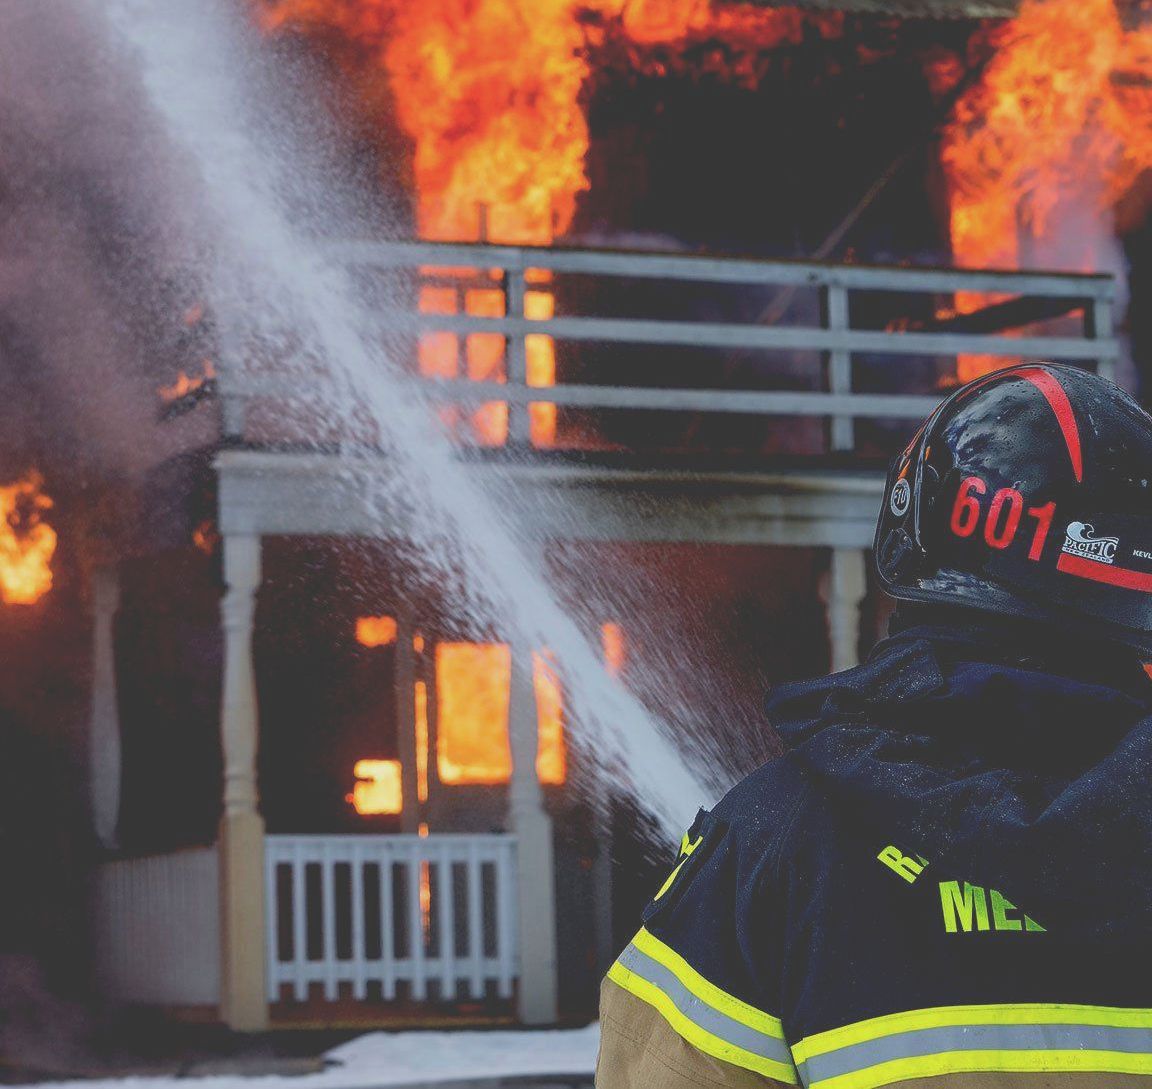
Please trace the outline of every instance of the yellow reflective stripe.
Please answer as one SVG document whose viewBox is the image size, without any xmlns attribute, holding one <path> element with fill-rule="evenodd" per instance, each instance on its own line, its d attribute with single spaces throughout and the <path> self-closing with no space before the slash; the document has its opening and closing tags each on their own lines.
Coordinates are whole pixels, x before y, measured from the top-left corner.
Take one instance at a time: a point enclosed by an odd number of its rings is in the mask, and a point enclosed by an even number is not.
<svg viewBox="0 0 1152 1089">
<path fill-rule="evenodd" d="M 806 1037 L 792 1048 L 796 1062 L 854 1044 L 874 1040 L 888 1035 L 928 1028 L 980 1025 L 1081 1024 L 1126 1028 L 1152 1028 L 1152 1010 L 1054 1003 L 1030 1004 L 996 1004 L 940 1007 L 909 1011 L 878 1017 Z"/>
<path fill-rule="evenodd" d="M 1075 1050 L 1043 1051 L 974 1051 L 948 1052 L 895 1060 L 854 1072 L 812 1083 L 822 1089 L 873 1089 L 906 1080 L 958 1073 L 1032 1073 L 1089 1072 L 1123 1074 L 1152 1074 L 1152 1055 L 1105 1051 Z"/>
<path fill-rule="evenodd" d="M 704 1003 L 729 1017 L 758 1031 L 782 1040 L 786 1039 L 780 1019 L 772 1016 L 732 996 L 703 977 L 681 956 L 643 927 L 634 938 L 632 944 L 672 972 L 681 983 Z"/>
<path fill-rule="evenodd" d="M 699 836 L 694 842 L 690 841 L 686 832 L 682 837 L 679 860 L 668 877 L 654 897 L 654 900 L 658 900 L 666 893 L 693 852 L 699 847 L 703 840 L 703 835 Z"/>
<path fill-rule="evenodd" d="M 617 962 L 609 969 L 608 978 L 658 1011 L 679 1036 L 698 1050 L 726 1062 L 790 1085 L 797 1085 L 798 1079 L 794 1067 L 749 1052 L 704 1030 L 684 1015 L 664 992 Z"/>
</svg>

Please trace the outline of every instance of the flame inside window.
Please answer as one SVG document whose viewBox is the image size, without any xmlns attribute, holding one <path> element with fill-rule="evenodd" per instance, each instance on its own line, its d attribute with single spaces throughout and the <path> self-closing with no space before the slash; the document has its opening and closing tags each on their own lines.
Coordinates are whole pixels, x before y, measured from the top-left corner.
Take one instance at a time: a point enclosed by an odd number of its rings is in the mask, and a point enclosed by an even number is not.
<svg viewBox="0 0 1152 1089">
<path fill-rule="evenodd" d="M 356 626 L 356 638 L 361 645 L 371 648 L 391 645 L 397 639 L 397 619 L 387 616 L 365 616 L 357 619 Z"/>
<path fill-rule="evenodd" d="M 1106 266 L 1101 246 L 1112 244 L 1114 210 L 1152 166 L 1152 138 L 1147 120 L 1152 102 L 1152 29 L 1122 15 L 1116 0 L 1024 0 L 1016 17 L 988 29 L 995 52 L 981 79 L 960 98 L 945 134 L 941 155 L 949 183 L 952 249 L 958 265 L 1012 269 L 1021 265 L 1088 272 Z M 962 382 L 1013 361 L 1002 357 L 968 356 L 960 358 L 958 377 Z M 956 300 L 957 311 L 967 312 L 997 301 L 995 296 L 960 293 Z"/>
<path fill-rule="evenodd" d="M 53 581 L 51 562 L 57 546 L 57 533 L 43 518 L 54 505 L 52 499 L 43 493 L 41 476 L 33 471 L 17 482 L 0 488 L 0 600 L 7 604 L 31 605 L 37 602 L 51 589 Z"/>
<path fill-rule="evenodd" d="M 436 647 L 437 719 L 437 769 L 440 780 L 447 784 L 500 784 L 510 780 L 512 765 L 508 728 L 511 676 L 511 654 L 507 644 L 444 643 Z M 533 676 L 538 726 L 538 753 L 536 767 L 541 782 L 558 785 L 566 779 L 566 757 L 564 748 L 561 692 L 558 679 L 548 662 L 538 654 L 533 656 Z"/>
<path fill-rule="evenodd" d="M 497 785 L 510 781 L 512 767 L 509 731 L 511 656 L 507 644 L 441 643 L 435 646 L 436 724 L 436 753 L 431 754 L 430 703 L 427 682 L 418 679 L 414 685 L 416 762 L 416 793 L 421 804 L 429 798 L 430 761 L 434 758 L 438 781 L 450 785 Z M 567 780 L 567 761 L 564 737 L 562 686 L 547 654 L 533 654 L 533 680 L 538 736 L 536 771 L 542 784 L 561 784 Z M 393 760 L 358 760 L 353 770 L 358 780 L 347 800 L 362 814 L 397 813 L 402 812 L 401 764 Z M 356 637 L 361 646 L 372 647 L 391 646 L 397 639 L 397 620 L 387 616 L 357 618 Z M 425 639 L 418 635 L 412 640 L 416 653 L 423 653 Z"/>
<path fill-rule="evenodd" d="M 360 759 L 354 765 L 354 774 L 357 780 L 348 799 L 358 813 L 364 815 L 399 814 L 403 809 L 401 764 L 398 760 Z"/>
</svg>

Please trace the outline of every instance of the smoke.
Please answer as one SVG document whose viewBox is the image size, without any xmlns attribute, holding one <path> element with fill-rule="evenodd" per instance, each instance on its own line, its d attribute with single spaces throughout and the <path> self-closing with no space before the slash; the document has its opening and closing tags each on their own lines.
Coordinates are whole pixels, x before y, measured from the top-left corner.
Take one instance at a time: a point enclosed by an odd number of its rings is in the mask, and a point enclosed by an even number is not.
<svg viewBox="0 0 1152 1089">
<path fill-rule="evenodd" d="M 151 130 L 137 93 L 92 34 L 79 5 L 61 0 L 0 5 L 0 477 L 10 476 L 33 461 L 53 472 L 137 475 L 184 444 L 205 441 L 207 412 L 175 429 L 157 426 L 156 386 L 172 379 L 174 363 L 180 359 L 181 314 L 196 298 L 195 280 L 182 274 L 182 255 L 194 251 L 184 210 L 170 199 L 175 159 L 156 154 L 164 145 Z"/>
</svg>

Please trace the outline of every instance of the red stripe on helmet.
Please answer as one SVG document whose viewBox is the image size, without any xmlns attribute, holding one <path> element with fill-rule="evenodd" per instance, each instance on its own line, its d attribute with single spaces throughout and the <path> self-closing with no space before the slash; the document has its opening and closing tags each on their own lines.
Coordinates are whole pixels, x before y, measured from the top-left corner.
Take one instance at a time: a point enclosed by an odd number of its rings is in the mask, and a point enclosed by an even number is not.
<svg viewBox="0 0 1152 1089">
<path fill-rule="evenodd" d="M 1057 561 L 1057 569 L 1076 576 L 1128 589 L 1152 593 L 1152 574 L 1140 572 L 1105 564 L 1078 556 L 1062 553 Z"/>
<path fill-rule="evenodd" d="M 1039 389 L 1054 412 L 1064 438 L 1077 483 L 1082 482 L 1083 471 L 1080 438 L 1074 411 L 1066 392 L 1055 376 L 1039 366 L 1019 369 L 1016 373 Z"/>
</svg>

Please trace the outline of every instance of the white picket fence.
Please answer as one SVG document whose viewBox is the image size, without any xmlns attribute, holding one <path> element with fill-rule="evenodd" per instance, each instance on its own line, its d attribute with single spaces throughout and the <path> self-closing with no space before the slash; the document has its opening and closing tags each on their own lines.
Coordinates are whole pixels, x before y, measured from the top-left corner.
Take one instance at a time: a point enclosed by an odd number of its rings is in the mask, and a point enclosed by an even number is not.
<svg viewBox="0 0 1152 1089">
<path fill-rule="evenodd" d="M 457 1001 L 492 996 L 509 999 L 517 973 L 516 844 L 512 835 L 270 835 L 266 840 L 268 989 L 270 1002 L 283 1000 L 285 986 L 298 1002 L 308 999 L 313 986 L 330 1002 L 346 994 L 356 999 Z"/>
</svg>

